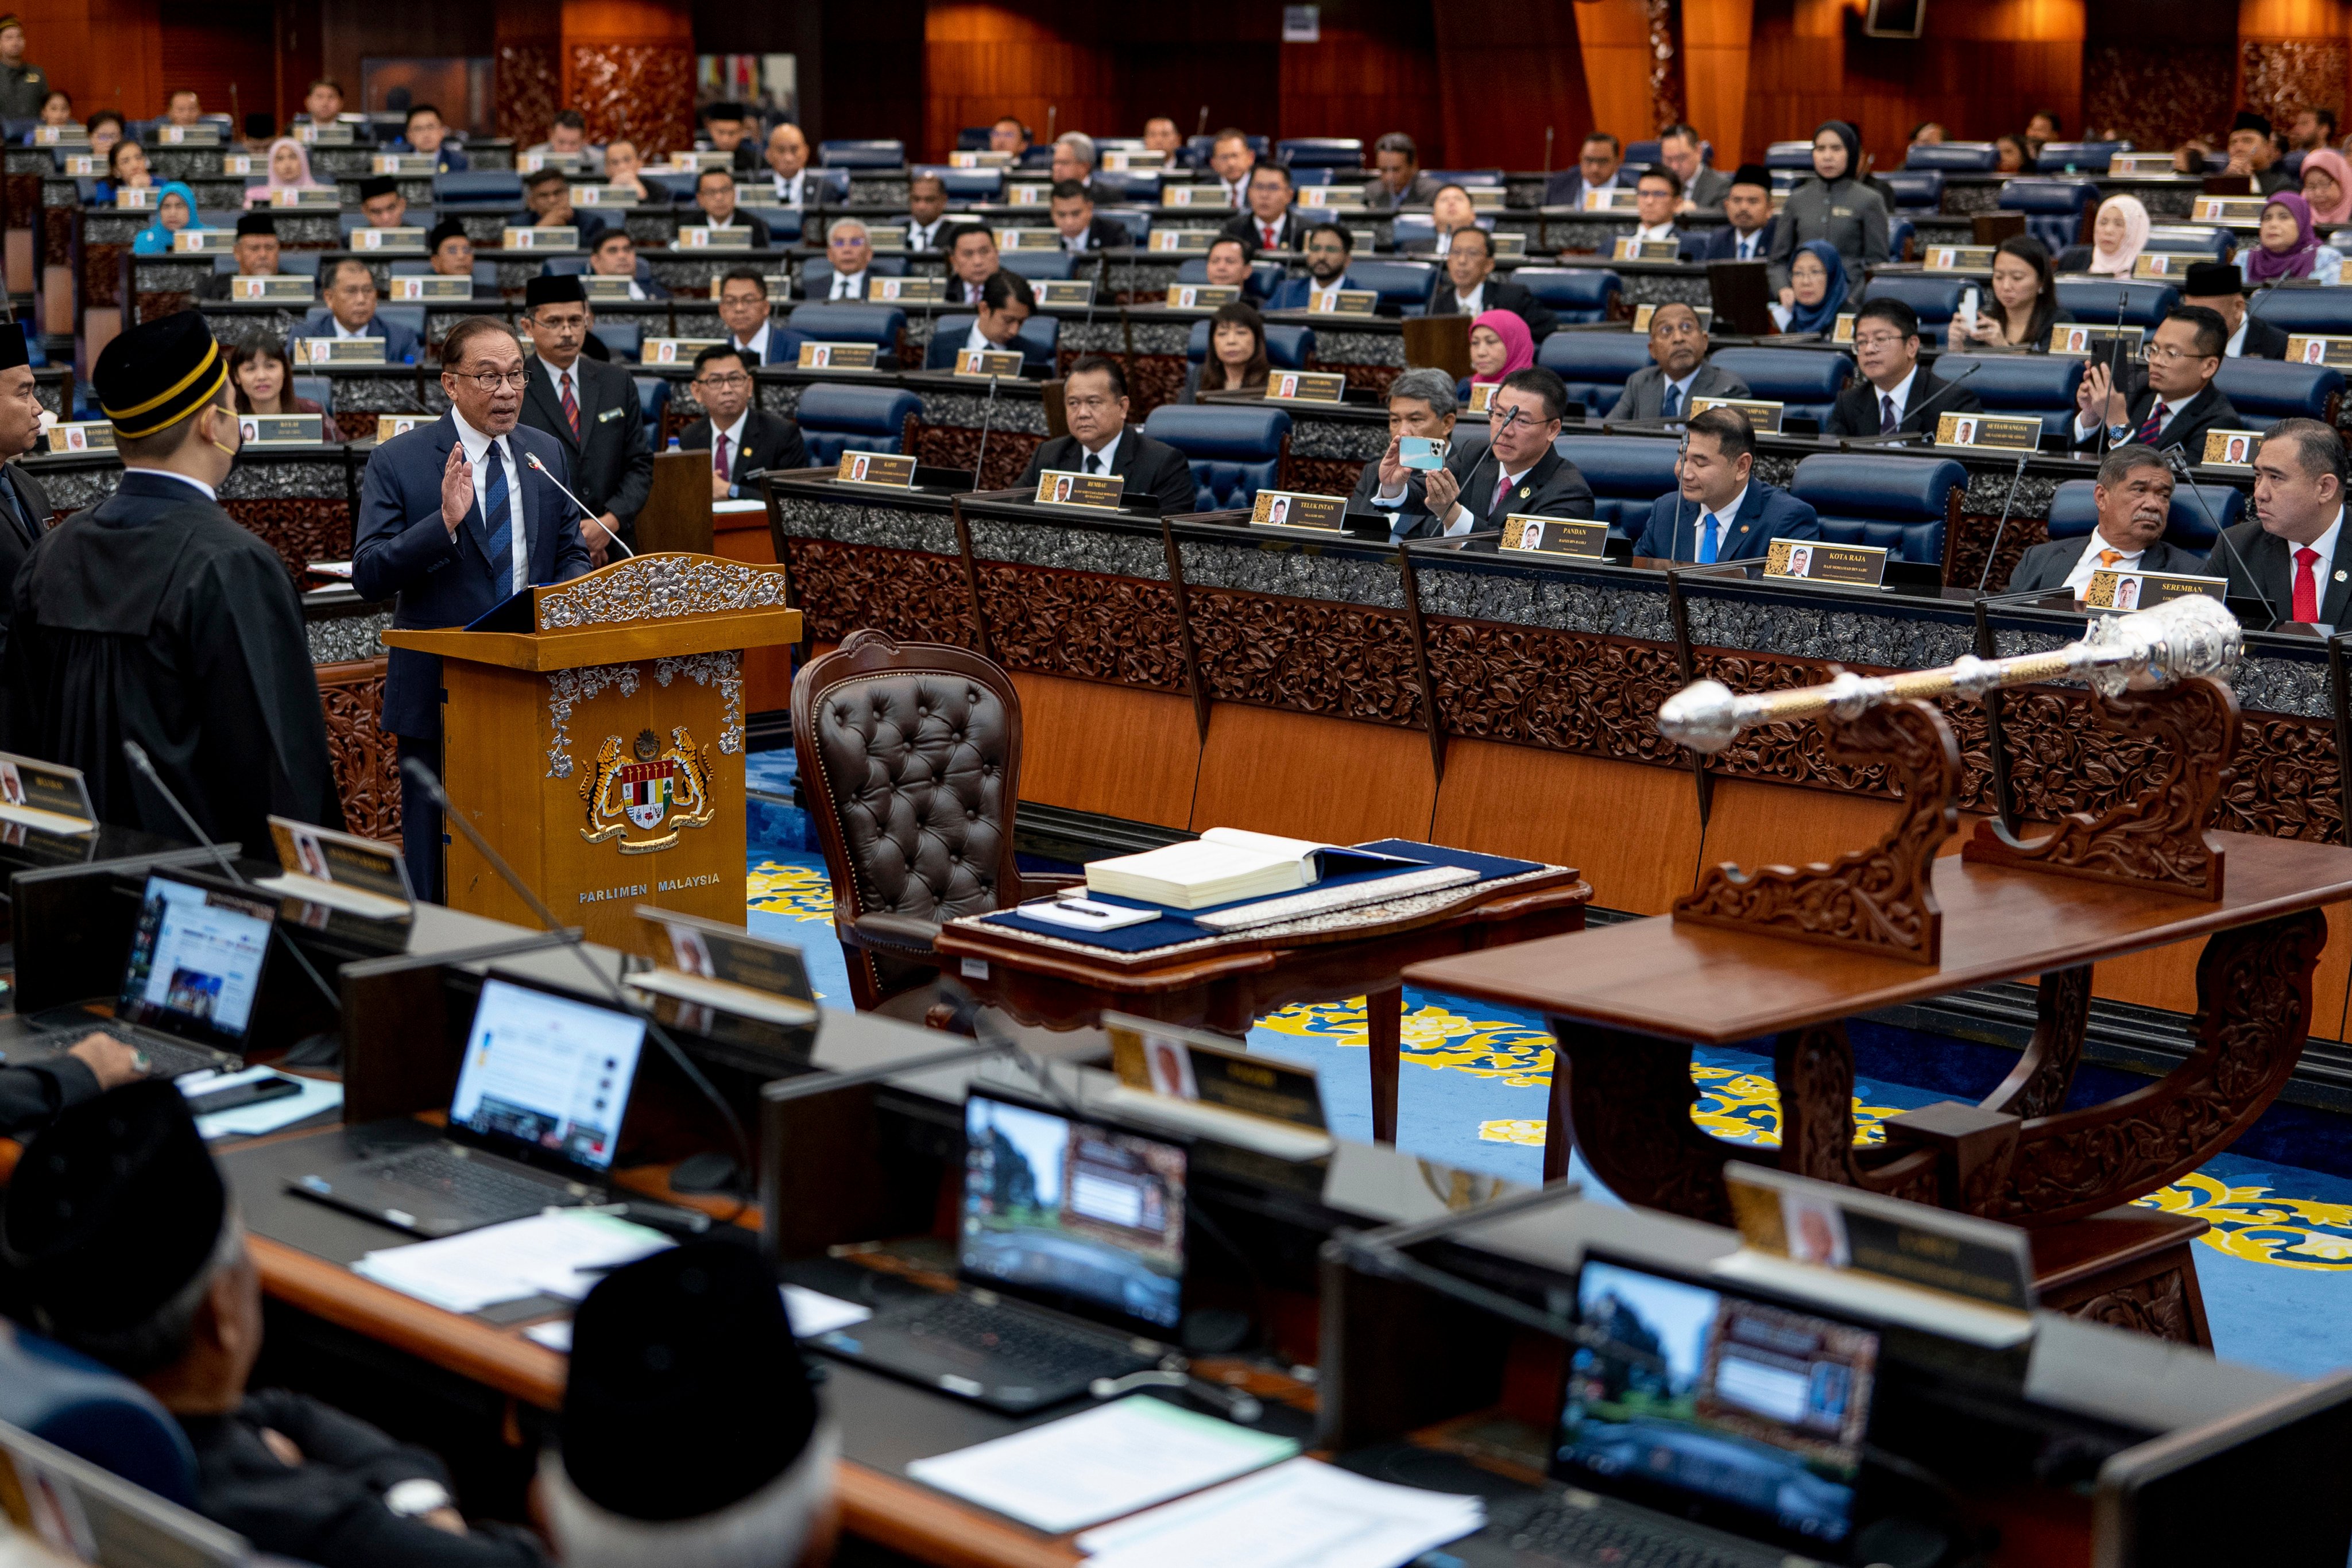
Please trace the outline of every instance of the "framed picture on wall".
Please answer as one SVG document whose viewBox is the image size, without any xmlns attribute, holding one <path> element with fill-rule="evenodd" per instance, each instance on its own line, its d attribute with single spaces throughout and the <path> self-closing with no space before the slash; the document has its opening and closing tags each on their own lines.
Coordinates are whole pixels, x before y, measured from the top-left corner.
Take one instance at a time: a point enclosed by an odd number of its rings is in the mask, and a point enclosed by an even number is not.
<svg viewBox="0 0 2352 1568">
<path fill-rule="evenodd" d="M 1869 0 L 1864 29 L 1865 37 L 1916 39 L 1922 36 L 1927 0 Z"/>
</svg>

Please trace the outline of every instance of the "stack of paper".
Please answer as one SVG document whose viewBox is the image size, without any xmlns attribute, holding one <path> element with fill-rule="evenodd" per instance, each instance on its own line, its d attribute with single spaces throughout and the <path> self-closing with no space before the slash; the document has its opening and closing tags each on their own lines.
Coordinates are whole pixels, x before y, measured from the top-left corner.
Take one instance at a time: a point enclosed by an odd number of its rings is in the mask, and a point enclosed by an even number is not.
<svg viewBox="0 0 2352 1568">
<path fill-rule="evenodd" d="M 1316 853 L 1328 845 L 1222 827 L 1210 829 L 1198 839 L 1139 853 L 1094 861 L 1086 866 L 1088 891 L 1187 910 L 1293 891 L 1311 885 L 1317 881 Z"/>
<path fill-rule="evenodd" d="M 1315 1460 L 1298 1458 L 1262 1473 L 1080 1536 L 1076 1544 L 1089 1554 L 1087 1568 L 1193 1568 L 1213 1563 L 1223 1568 L 1394 1568 L 1484 1527 L 1484 1503 L 1475 1497 L 1440 1493 L 1375 1481 Z"/>
<path fill-rule="evenodd" d="M 189 1096 L 283 1075 L 301 1086 L 296 1094 L 259 1102 L 199 1117 L 196 1124 L 201 1136 L 208 1142 L 229 1136 L 255 1136 L 272 1132 L 342 1104 L 343 1089 L 341 1083 L 278 1073 L 265 1065 L 226 1074 L 206 1069 L 174 1079 L 174 1084 Z"/>
<path fill-rule="evenodd" d="M 788 1282 L 779 1287 L 794 1335 L 803 1340 L 866 1321 L 873 1315 L 870 1308 Z M 550 1349 L 569 1354 L 573 1322 L 568 1317 L 534 1325 L 526 1331 L 526 1336 Z"/>
<path fill-rule="evenodd" d="M 611 1270 L 675 1244 L 661 1233 L 592 1209 L 560 1209 L 438 1239 L 370 1252 L 352 1267 L 360 1275 L 455 1312 L 471 1313 L 495 1303 L 544 1294 L 577 1301 Z"/>
</svg>

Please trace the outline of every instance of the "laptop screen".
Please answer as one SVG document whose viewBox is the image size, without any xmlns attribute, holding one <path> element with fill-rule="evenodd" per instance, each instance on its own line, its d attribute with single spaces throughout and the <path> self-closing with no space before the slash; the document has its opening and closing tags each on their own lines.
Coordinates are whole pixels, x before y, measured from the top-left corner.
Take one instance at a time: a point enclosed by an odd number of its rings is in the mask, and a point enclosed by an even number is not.
<svg viewBox="0 0 2352 1568">
<path fill-rule="evenodd" d="M 1182 1313 L 1187 1152 L 1179 1146 L 976 1093 L 966 1103 L 966 1176 L 960 1244 L 961 1270 L 972 1282 L 1077 1312 L 1164 1331 L 1178 1326 Z"/>
<path fill-rule="evenodd" d="M 1871 1331 L 1592 1257 L 1580 1271 L 1580 1322 L 1601 1336 L 1572 1354 L 1553 1458 L 1554 1477 L 1780 1543 L 1819 1546 L 1844 1542 L 1854 1527 L 1857 1481 L 1879 1353 L 1879 1335 Z"/>
<path fill-rule="evenodd" d="M 491 977 L 484 981 L 448 1116 L 452 1131 L 467 1133 L 501 1153 L 548 1157 L 602 1174 L 612 1166 L 645 1035 L 645 1023 L 637 1016 Z"/>
<path fill-rule="evenodd" d="M 129 1023 L 155 1029 L 237 1054 L 243 1052 L 257 1003 L 276 904 L 151 875 L 127 958 L 117 1011 Z"/>
</svg>

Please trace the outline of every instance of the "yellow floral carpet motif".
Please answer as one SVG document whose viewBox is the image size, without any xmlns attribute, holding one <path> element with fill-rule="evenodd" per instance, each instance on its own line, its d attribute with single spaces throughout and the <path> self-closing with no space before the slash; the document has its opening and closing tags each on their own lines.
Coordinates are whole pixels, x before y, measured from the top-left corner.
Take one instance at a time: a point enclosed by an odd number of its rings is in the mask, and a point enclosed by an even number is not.
<svg viewBox="0 0 2352 1568">
<path fill-rule="evenodd" d="M 1499 1079 L 1511 1087 L 1549 1087 L 1552 1060 L 1551 1038 L 1543 1031 L 1512 1020 L 1478 1022 L 1436 1006 L 1425 1005 L 1402 1016 L 1401 1058 L 1406 1064 L 1460 1071 L 1481 1077 Z M 1342 1049 L 1364 1049 L 1369 1044 L 1365 998 L 1360 997 L 1344 1002 L 1291 1005 L 1258 1021 L 1255 1030 Z"/>
<path fill-rule="evenodd" d="M 832 921 L 835 904 L 827 878 L 822 868 L 791 866 L 763 860 L 747 874 L 748 903 L 750 909 L 782 915 L 803 923 Z"/>
<path fill-rule="evenodd" d="M 2137 1200 L 2139 1206 L 2205 1218 L 2212 1227 L 2200 1239 L 2206 1245 L 2235 1259 L 2301 1270 L 2330 1271 L 2352 1270 L 2352 1204 L 2274 1197 L 2266 1185 L 2231 1185 L 2199 1170 L 2172 1186 Z"/>
</svg>

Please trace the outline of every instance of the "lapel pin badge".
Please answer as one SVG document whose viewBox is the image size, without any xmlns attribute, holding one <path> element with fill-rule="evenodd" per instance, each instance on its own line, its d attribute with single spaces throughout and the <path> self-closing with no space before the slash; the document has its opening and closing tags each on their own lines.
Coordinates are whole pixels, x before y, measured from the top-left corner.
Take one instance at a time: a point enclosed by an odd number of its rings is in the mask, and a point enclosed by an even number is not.
<svg viewBox="0 0 2352 1568">
<path fill-rule="evenodd" d="M 2335 580 L 2339 582 L 2346 581 L 2352 574 L 2343 570 L 2339 570 L 2335 574 Z"/>
</svg>

